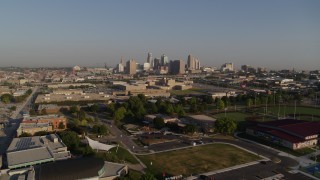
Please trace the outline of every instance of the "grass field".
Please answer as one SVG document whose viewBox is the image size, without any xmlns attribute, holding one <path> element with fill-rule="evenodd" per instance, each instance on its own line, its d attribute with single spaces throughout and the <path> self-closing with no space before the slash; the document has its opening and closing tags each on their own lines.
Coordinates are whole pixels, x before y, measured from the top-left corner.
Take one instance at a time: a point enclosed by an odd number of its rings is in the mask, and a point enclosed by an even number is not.
<svg viewBox="0 0 320 180">
<path fill-rule="evenodd" d="M 295 113 L 298 119 L 311 120 L 320 120 L 320 118 L 319 117 L 305 116 L 301 116 L 301 118 L 299 118 L 300 115 L 304 115 L 304 114 L 320 116 L 320 110 L 319 108 L 317 109 L 310 107 L 296 107 L 296 114 L 295 111 L 295 107 L 293 106 L 280 106 L 280 108 L 278 107 L 268 107 L 268 113 L 270 113 L 276 116 L 278 116 L 278 112 L 280 117 L 283 117 L 284 115 L 293 114 Z M 260 108 L 259 111 L 260 113 L 264 113 L 265 112 L 264 108 Z"/>
<path fill-rule="evenodd" d="M 225 168 L 254 161 L 259 159 L 259 157 L 230 145 L 224 144 L 211 144 L 209 145 L 193 147 L 187 149 L 149 155 L 142 155 L 137 157 L 143 161 L 146 166 L 147 166 L 149 171 L 157 176 L 162 175 L 162 173 L 169 175 L 180 175 L 189 176 L 192 174 L 198 174 Z"/>
<path fill-rule="evenodd" d="M 117 149 L 117 147 L 113 147 L 115 148 L 110 149 L 110 153 L 105 153 L 107 152 L 101 153 L 97 153 L 96 155 L 98 158 L 102 158 L 107 161 L 116 162 L 118 162 L 123 163 L 124 161 L 128 163 L 134 164 L 138 164 L 139 163 L 133 155 L 125 149 L 121 147 L 118 148 L 118 152 Z"/>
<path fill-rule="evenodd" d="M 249 114 L 238 112 L 226 112 L 226 114 L 224 113 L 215 114 L 214 117 L 215 118 L 219 118 L 226 117 L 231 118 L 237 121 L 244 121 L 246 117 L 248 117 L 251 115 Z"/>
</svg>

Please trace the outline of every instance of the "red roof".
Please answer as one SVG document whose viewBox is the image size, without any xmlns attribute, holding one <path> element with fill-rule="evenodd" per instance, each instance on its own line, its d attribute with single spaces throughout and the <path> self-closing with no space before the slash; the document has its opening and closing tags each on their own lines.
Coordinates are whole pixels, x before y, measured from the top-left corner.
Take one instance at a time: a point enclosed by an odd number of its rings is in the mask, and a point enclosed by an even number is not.
<svg viewBox="0 0 320 180">
<path fill-rule="evenodd" d="M 320 132 L 320 122 L 312 122 L 300 120 L 286 119 L 284 120 L 279 120 L 262 123 L 259 124 L 251 129 L 263 132 L 268 133 L 275 136 L 293 143 L 301 142 L 305 141 L 305 138 L 309 136 L 318 135 Z"/>
</svg>

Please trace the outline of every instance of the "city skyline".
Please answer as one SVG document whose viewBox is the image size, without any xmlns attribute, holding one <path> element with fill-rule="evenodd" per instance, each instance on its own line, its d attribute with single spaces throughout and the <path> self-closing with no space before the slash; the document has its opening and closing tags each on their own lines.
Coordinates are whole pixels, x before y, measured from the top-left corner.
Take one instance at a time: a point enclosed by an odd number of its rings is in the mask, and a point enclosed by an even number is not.
<svg viewBox="0 0 320 180">
<path fill-rule="evenodd" d="M 80 1 L 64 1 L 46 2 L 39 1 L 27 2 L 22 1 L 8 2 L 3 2 L 0 8 L 0 20 L 1 24 L 0 37 L 0 66 L 39 67 L 71 67 L 75 65 L 86 66 L 102 66 L 106 63 L 110 66 L 115 66 L 123 56 L 124 60 L 134 59 L 140 63 L 147 61 L 147 53 L 151 52 L 153 58 L 160 58 L 163 53 L 171 60 L 183 60 L 187 64 L 187 57 L 190 53 L 201 60 L 201 66 L 214 66 L 218 67 L 227 62 L 232 62 L 238 70 L 244 64 L 248 64 L 254 67 L 265 67 L 269 69 L 294 69 L 312 70 L 320 68 L 320 22 L 319 1 L 246 1 L 203 1 L 196 3 L 192 1 L 168 1 L 154 2 L 144 1 L 134 2 L 128 1 L 114 2 L 96 1 L 92 2 Z"/>
</svg>

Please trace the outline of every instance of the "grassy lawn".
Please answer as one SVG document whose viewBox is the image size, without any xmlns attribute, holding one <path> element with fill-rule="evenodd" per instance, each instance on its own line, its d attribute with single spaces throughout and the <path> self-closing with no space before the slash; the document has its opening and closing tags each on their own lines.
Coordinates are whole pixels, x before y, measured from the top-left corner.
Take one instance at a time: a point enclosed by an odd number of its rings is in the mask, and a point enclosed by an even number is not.
<svg viewBox="0 0 320 180">
<path fill-rule="evenodd" d="M 172 90 L 169 92 L 173 95 L 181 95 L 196 94 L 206 94 L 204 93 L 199 89 L 193 88 L 185 90 Z"/>
<path fill-rule="evenodd" d="M 161 176 L 164 171 L 166 175 L 180 175 L 189 176 L 192 174 L 198 174 L 225 168 L 254 161 L 260 159 L 257 156 L 235 147 L 230 145 L 222 144 L 211 144 L 209 145 L 193 147 L 186 149 L 155 154 L 149 155 L 142 155 L 137 157 L 143 161 L 146 166 L 147 166 L 149 171 L 157 176 Z"/>
<path fill-rule="evenodd" d="M 273 115 L 278 115 L 278 111 L 279 113 L 279 115 L 282 116 L 285 114 L 294 114 L 295 110 L 295 107 L 293 106 L 282 106 L 281 104 L 280 109 L 278 106 L 272 107 L 268 107 L 268 113 L 275 114 Z M 317 115 L 320 116 L 320 111 L 319 107 L 318 109 L 310 107 L 296 107 L 296 115 L 303 114 Z M 264 113 L 264 108 L 260 108 L 259 111 L 260 113 Z M 317 119 L 319 119 L 318 117 Z"/>
<path fill-rule="evenodd" d="M 250 114 L 243 113 L 239 112 L 226 112 L 226 114 L 224 113 L 214 114 L 214 116 L 213 114 L 214 118 L 219 118 L 226 117 L 231 118 L 237 121 L 245 121 L 245 118 L 250 116 Z"/>
<path fill-rule="evenodd" d="M 102 152 L 97 153 L 96 156 L 105 160 L 106 161 L 108 161 L 122 163 L 125 161 L 126 163 L 137 164 L 139 163 L 133 155 L 125 149 L 121 147 L 118 148 L 118 152 L 117 149 L 117 147 L 113 147 L 115 148 L 110 149 L 110 153 L 106 152 L 100 153 Z"/>
</svg>

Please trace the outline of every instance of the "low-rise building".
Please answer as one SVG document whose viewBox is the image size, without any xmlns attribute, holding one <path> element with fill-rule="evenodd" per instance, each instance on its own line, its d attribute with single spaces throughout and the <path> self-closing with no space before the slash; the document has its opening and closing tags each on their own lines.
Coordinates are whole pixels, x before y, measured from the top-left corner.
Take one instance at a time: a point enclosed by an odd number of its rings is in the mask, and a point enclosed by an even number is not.
<svg viewBox="0 0 320 180">
<path fill-rule="evenodd" d="M 11 143 L 7 151 L 7 161 L 9 169 L 16 169 L 49 162 L 54 162 L 52 161 L 67 159 L 71 157 L 71 155 L 66 146 L 59 137 L 58 135 L 54 134 L 49 134 L 51 135 L 41 136 L 28 137 L 18 138 L 14 138 Z"/>
<path fill-rule="evenodd" d="M 37 132 L 41 131 L 50 132 L 54 130 L 63 130 L 65 129 L 67 124 L 67 120 L 66 117 L 60 115 L 54 114 L 54 115 L 34 116 L 36 117 L 25 116 L 19 126 L 17 130 L 17 135 L 19 136 L 23 133 L 35 134 Z"/>
<path fill-rule="evenodd" d="M 318 138 L 320 131 L 320 122 L 312 122 L 300 120 L 288 119 L 284 119 L 282 120 L 278 120 L 260 123 L 255 126 L 246 128 L 246 133 L 264 140 L 295 150 L 308 147 L 316 146 L 318 143 Z"/>
<path fill-rule="evenodd" d="M 165 123 L 177 122 L 178 120 L 178 118 L 164 115 L 162 114 L 148 114 L 150 115 L 145 115 L 144 119 L 149 122 L 152 123 L 155 118 L 158 117 L 163 119 L 164 120 L 164 124 Z"/>
<path fill-rule="evenodd" d="M 187 123 L 192 124 L 198 126 L 206 131 L 213 131 L 213 130 L 215 123 L 216 119 L 206 115 L 191 115 L 186 117 Z"/>
<path fill-rule="evenodd" d="M 55 104 L 40 104 L 38 107 L 38 112 L 42 112 L 44 109 L 46 113 L 50 114 L 54 114 L 58 113 L 60 109 L 59 106 L 58 106 Z"/>
</svg>

